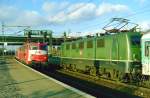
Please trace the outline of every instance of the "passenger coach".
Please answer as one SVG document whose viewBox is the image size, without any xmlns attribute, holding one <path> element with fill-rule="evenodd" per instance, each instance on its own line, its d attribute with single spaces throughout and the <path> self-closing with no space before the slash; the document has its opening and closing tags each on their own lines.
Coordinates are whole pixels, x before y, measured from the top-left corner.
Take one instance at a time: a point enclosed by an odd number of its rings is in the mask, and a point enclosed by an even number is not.
<svg viewBox="0 0 150 98">
<path fill-rule="evenodd" d="M 144 34 L 141 39 L 142 45 L 141 43 L 142 48 L 141 46 L 142 50 L 142 74 L 148 76 L 150 76 L 150 33 L 146 33 L 148 34 Z"/>
</svg>

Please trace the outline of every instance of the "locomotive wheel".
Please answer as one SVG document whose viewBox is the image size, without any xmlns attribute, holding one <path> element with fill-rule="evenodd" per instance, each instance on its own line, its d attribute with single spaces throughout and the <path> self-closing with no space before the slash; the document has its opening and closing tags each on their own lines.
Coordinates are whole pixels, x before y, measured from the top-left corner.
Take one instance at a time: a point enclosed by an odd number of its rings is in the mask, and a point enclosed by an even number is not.
<svg viewBox="0 0 150 98">
<path fill-rule="evenodd" d="M 65 69 L 66 71 L 67 67 L 66 69 L 66 65 L 63 64 L 62 66 L 64 70 Z"/>
<path fill-rule="evenodd" d="M 71 70 L 71 64 L 67 64 L 69 65 L 66 65 L 66 70 Z"/>
<path fill-rule="evenodd" d="M 90 66 L 86 66 L 85 69 L 85 73 L 90 73 L 90 68 L 91 70 Z"/>
<path fill-rule="evenodd" d="M 116 70 L 114 77 L 116 81 L 121 81 L 122 79 L 122 75 L 123 74 L 119 73 L 120 72 Z"/>
<path fill-rule="evenodd" d="M 108 74 L 108 78 L 110 78 L 114 80 L 115 80 L 116 76 L 116 70 L 115 69 L 111 70 Z"/>
<path fill-rule="evenodd" d="M 72 71 L 76 72 L 77 71 L 76 66 L 77 65 L 72 65 Z"/>
<path fill-rule="evenodd" d="M 130 83 L 133 82 L 133 74 L 131 72 L 128 77 L 129 77 L 128 83 L 129 81 Z"/>
<path fill-rule="evenodd" d="M 150 88 L 150 77 L 145 75 L 143 75 L 142 78 L 141 82 L 142 80 L 141 84 L 143 87 L 147 87 Z"/>
<path fill-rule="evenodd" d="M 116 71 L 115 77 L 118 78 L 119 76 L 119 71 Z"/>
<path fill-rule="evenodd" d="M 119 75 L 119 71 L 114 69 L 113 72 L 113 78 L 118 79 Z"/>
<path fill-rule="evenodd" d="M 95 76 L 96 76 L 96 68 L 95 67 L 91 67 L 90 70 L 90 75 Z"/>
<path fill-rule="evenodd" d="M 122 80 L 121 81 L 125 83 L 131 83 L 133 80 L 133 75 L 130 73 L 126 73 L 122 75 Z"/>
<path fill-rule="evenodd" d="M 111 74 L 111 79 L 118 81 L 122 80 L 123 78 L 123 74 L 117 70 L 113 69 L 112 73 Z"/>
<path fill-rule="evenodd" d="M 104 75 L 105 78 L 110 79 L 111 79 L 111 73 L 110 72 L 106 72 Z"/>
<path fill-rule="evenodd" d="M 122 81 L 123 83 L 123 77 L 124 77 L 123 73 L 118 71 L 118 81 Z"/>
<path fill-rule="evenodd" d="M 73 65 L 71 64 L 68 65 L 68 70 L 70 70 L 71 71 L 73 67 Z"/>
</svg>

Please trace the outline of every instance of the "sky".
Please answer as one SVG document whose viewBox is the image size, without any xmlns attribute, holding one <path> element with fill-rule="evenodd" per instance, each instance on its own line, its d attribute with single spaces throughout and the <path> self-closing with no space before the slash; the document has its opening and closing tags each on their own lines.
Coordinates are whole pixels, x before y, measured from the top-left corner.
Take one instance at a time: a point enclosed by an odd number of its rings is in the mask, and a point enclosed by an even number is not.
<svg viewBox="0 0 150 98">
<path fill-rule="evenodd" d="M 70 36 L 74 36 L 92 34 L 97 32 L 101 32 L 103 27 L 112 19 L 110 18 L 118 17 L 125 18 L 131 20 L 131 22 L 139 24 L 142 30 L 148 30 L 150 27 L 150 7 L 149 9 L 150 1 L 148 0 L 0 0 L 0 22 L 2 22 L 7 26 L 31 26 L 32 29 L 46 29 L 54 31 L 53 35 L 58 36 L 62 36 L 64 31 L 69 32 L 71 32 L 67 34 Z M 22 32 L 16 34 L 17 30 L 22 30 L 25 28 L 21 28 L 17 27 L 19 28 L 5 28 L 5 30 L 6 34 L 13 35 L 19 35 L 24 33 Z"/>
</svg>

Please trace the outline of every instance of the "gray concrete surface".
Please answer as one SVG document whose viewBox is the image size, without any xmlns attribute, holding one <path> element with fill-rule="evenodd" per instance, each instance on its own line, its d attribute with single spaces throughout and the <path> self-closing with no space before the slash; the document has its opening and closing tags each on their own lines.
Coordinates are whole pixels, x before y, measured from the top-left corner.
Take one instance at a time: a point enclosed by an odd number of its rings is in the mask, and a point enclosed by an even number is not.
<svg viewBox="0 0 150 98">
<path fill-rule="evenodd" d="M 11 58 L 7 59 L 6 58 L 6 63 L 1 63 L 0 66 L 0 98 L 84 98 L 85 96 L 67 88 L 61 85 L 56 83 L 45 77 L 44 77 L 41 75 L 30 70 L 17 62 L 13 59 L 9 59 Z"/>
</svg>

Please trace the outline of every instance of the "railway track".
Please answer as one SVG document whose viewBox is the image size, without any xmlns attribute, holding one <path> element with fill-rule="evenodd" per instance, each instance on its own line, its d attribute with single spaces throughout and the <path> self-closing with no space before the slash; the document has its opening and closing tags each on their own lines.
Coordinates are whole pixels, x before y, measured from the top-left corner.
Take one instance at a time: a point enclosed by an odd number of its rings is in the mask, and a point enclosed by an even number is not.
<svg viewBox="0 0 150 98">
<path fill-rule="evenodd" d="M 108 83 L 103 81 L 104 85 L 100 85 L 99 83 L 98 85 L 98 80 L 96 79 L 94 79 L 92 83 L 91 79 L 93 79 L 88 77 L 90 76 L 84 75 L 81 76 L 81 73 L 80 75 L 76 73 L 76 74 L 69 71 L 59 70 L 56 71 L 52 69 L 41 70 L 36 68 L 36 70 L 37 70 L 43 73 L 60 81 L 72 86 L 73 87 L 74 87 L 94 96 L 98 98 L 142 98 L 140 97 L 135 95 L 127 94 L 129 93 L 120 92 L 119 90 L 111 89 L 117 86 L 112 83 L 112 85 L 111 83 L 112 88 L 105 86 L 106 85 L 108 85 Z M 97 83 L 94 83 L 94 81 L 97 81 Z M 109 84 L 110 87 L 110 82 Z M 71 76 L 70 74 L 71 72 Z M 119 86 L 118 87 L 119 89 Z"/>
<path fill-rule="evenodd" d="M 61 69 L 63 70 L 58 70 L 58 72 L 69 75 L 69 76 L 76 77 L 76 78 L 84 80 L 89 82 L 92 83 L 99 85 L 101 85 L 109 88 L 113 90 L 117 90 L 117 91 L 126 93 L 130 95 L 135 95 L 130 98 L 138 98 L 138 96 L 144 98 L 142 97 L 147 98 L 149 98 L 150 90 L 150 89 L 142 87 L 140 87 L 128 84 L 122 83 L 115 81 L 109 80 L 102 78 L 96 77 L 92 77 L 92 76 L 79 73 L 70 71 L 69 70 L 65 70 Z M 129 97 L 124 97 L 127 98 Z"/>
<path fill-rule="evenodd" d="M 149 98 L 149 96 L 150 90 L 146 88 L 130 85 L 109 80 L 97 77 L 92 77 L 92 76 L 79 73 L 67 70 L 62 70 L 64 69 L 58 70 L 57 70 L 53 68 L 40 68 L 42 67 L 35 68 L 34 66 L 34 69 L 43 73 L 60 81 L 72 86 L 81 90 L 94 96 L 102 98 L 139 98 L 143 97 L 145 98 Z"/>
<path fill-rule="evenodd" d="M 76 72 L 71 71 L 62 69 L 61 70 L 57 70 L 54 68 L 42 68 L 42 70 L 41 71 L 41 67 L 35 68 L 35 67 L 33 68 L 47 75 L 56 79 L 72 86 L 90 94 L 97 97 L 108 98 L 139 98 L 143 97 L 145 98 L 149 98 L 150 89 L 145 88 L 136 86 L 130 85 L 123 83 L 118 82 L 105 79 L 97 77 L 94 77 L 89 75 L 83 74 Z"/>
</svg>

